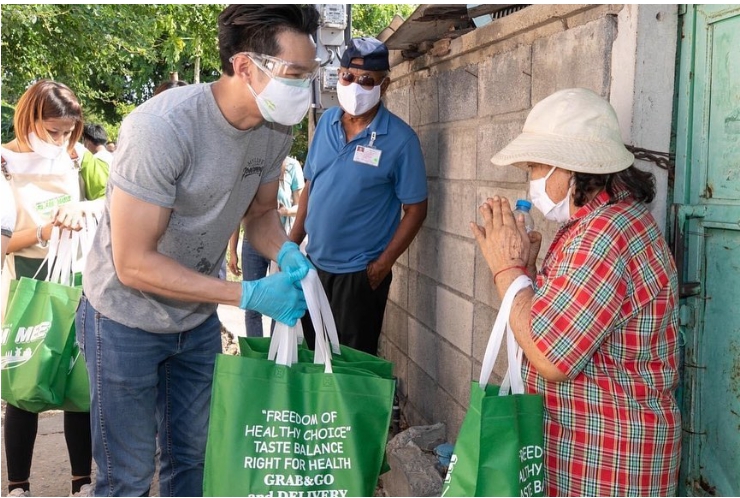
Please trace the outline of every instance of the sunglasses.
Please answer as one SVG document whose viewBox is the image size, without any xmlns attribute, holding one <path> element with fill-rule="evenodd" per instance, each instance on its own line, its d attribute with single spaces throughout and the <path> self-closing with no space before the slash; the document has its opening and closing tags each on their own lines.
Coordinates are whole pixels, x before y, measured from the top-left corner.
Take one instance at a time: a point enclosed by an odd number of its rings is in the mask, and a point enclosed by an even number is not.
<svg viewBox="0 0 740 498">
<path fill-rule="evenodd" d="M 343 85 L 348 85 L 352 83 L 356 83 L 361 86 L 367 89 L 370 89 L 375 86 L 382 84 L 386 77 L 384 77 L 378 81 L 372 76 L 365 74 L 359 76 L 347 71 L 342 71 L 344 72 L 340 72 L 339 77 Z"/>
</svg>

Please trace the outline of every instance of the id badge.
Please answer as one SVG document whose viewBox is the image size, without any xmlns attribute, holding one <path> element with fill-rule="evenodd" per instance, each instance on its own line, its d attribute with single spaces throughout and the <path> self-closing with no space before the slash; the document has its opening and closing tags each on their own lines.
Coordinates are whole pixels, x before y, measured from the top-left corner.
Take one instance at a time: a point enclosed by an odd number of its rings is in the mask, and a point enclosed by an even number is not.
<svg viewBox="0 0 740 498">
<path fill-rule="evenodd" d="M 353 160 L 357 162 L 375 167 L 378 167 L 382 151 L 374 148 L 370 146 L 366 146 L 358 145 L 355 152 Z"/>
</svg>

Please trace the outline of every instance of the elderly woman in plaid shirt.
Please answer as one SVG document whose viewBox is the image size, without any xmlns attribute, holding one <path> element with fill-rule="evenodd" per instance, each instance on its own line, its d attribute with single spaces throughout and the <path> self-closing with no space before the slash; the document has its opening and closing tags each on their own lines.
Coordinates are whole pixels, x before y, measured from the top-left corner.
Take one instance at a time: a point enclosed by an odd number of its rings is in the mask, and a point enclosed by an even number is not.
<svg viewBox="0 0 740 498">
<path fill-rule="evenodd" d="M 528 116 L 521 134 L 490 160 L 497 165 L 512 165 L 529 169 L 531 202 L 550 220 L 562 223 L 539 269 L 535 265 L 542 235 L 525 231 L 523 219 L 514 219 L 508 199 L 491 197 L 479 208 L 485 225 L 470 225 L 490 268 L 499 295 L 503 297 L 510 283 L 524 273 L 534 279 L 533 288 L 525 288 L 515 298 L 509 322 L 526 357 L 522 372 L 528 392 L 544 394 L 547 491 L 549 496 L 665 496 L 675 493 L 680 455 L 680 413 L 673 393 L 678 383 L 677 294 L 676 268 L 660 230 L 645 205 L 655 197 L 654 176 L 633 167 L 634 157 L 623 145 L 615 112 L 607 101 L 587 89 L 560 90 L 537 104 Z"/>
</svg>

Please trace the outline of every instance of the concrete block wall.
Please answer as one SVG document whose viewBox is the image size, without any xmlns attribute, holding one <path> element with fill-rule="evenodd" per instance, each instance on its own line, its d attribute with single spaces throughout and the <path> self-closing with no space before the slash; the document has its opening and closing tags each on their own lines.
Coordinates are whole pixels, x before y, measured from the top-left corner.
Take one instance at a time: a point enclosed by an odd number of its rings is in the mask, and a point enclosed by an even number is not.
<svg viewBox="0 0 740 498">
<path fill-rule="evenodd" d="M 450 54 L 440 57 L 426 55 L 392 68 L 392 83 L 385 97 L 386 106 L 416 129 L 422 145 L 427 168 L 429 191 L 429 215 L 414 242 L 394 267 L 394 275 L 381 338 L 381 354 L 395 363 L 404 415 L 411 426 L 445 422 L 450 442 L 455 440 L 467 408 L 471 381 L 478 378 L 485 346 L 500 303 L 492 283 L 492 275 L 473 238 L 468 222 L 481 220 L 476 208 L 488 197 L 498 194 L 513 200 L 526 196 L 528 185 L 527 173 L 514 167 L 494 168 L 489 158 L 519 133 L 530 109 L 538 101 L 560 88 L 582 86 L 609 97 L 612 69 L 611 48 L 617 33 L 616 17 L 622 5 L 534 5 L 452 41 Z M 544 220 L 538 212 L 533 217 L 545 239 L 540 259 L 558 227 Z M 501 366 L 494 371 L 494 380 L 501 380 Z"/>
</svg>

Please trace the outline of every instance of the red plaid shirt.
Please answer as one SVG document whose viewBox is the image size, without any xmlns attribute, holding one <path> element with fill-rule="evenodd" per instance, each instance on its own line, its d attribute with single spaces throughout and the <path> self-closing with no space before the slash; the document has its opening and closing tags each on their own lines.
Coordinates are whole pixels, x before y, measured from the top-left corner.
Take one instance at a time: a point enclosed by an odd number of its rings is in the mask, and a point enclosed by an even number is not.
<svg viewBox="0 0 740 498">
<path fill-rule="evenodd" d="M 605 191 L 576 212 L 573 218 L 559 230 L 546 256 L 537 280 L 531 318 L 532 337 L 539 348 L 570 380 L 558 383 L 544 380 L 526 360 L 523 368 L 528 392 L 544 394 L 547 492 L 551 496 L 667 496 L 675 493 L 680 455 L 680 413 L 673 394 L 678 382 L 677 297 L 677 276 L 674 263 L 660 230 L 645 206 L 632 200 L 624 190 L 610 203 Z"/>
</svg>

